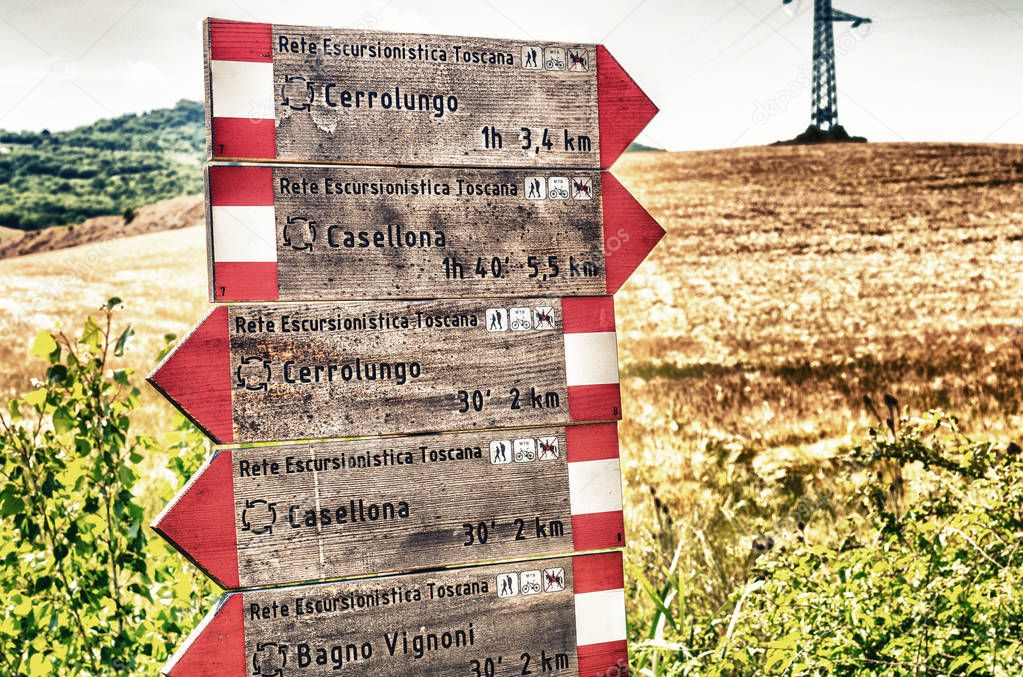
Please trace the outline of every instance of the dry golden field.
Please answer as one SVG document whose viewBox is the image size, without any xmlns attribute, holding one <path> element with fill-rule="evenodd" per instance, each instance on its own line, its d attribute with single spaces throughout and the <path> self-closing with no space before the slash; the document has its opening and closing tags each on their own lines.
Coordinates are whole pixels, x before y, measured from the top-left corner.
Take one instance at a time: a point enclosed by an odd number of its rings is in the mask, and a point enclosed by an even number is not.
<svg viewBox="0 0 1023 677">
<path fill-rule="evenodd" d="M 624 426 L 634 460 L 669 469 L 710 441 L 734 441 L 761 451 L 765 473 L 775 464 L 833 454 L 865 420 L 860 403 L 863 394 L 890 391 L 915 410 L 941 406 L 964 417 L 968 429 L 1007 437 L 1023 431 L 1023 333 L 1023 146 L 894 145 L 758 148 L 683 154 L 637 154 L 624 157 L 615 170 L 669 233 L 618 299 L 622 367 L 629 403 Z"/>
<path fill-rule="evenodd" d="M 648 496 L 651 485 L 668 501 L 694 501 L 714 448 L 735 449 L 751 456 L 757 473 L 766 480 L 831 457 L 868 423 L 859 404 L 862 394 L 890 391 L 914 411 L 939 406 L 963 416 L 967 429 L 1009 439 L 1023 431 L 1023 339 L 1020 310 L 1023 293 L 1023 146 L 897 144 L 743 149 L 693 153 L 636 153 L 625 156 L 614 171 L 669 233 L 617 299 L 626 414 L 622 432 L 632 526 L 641 532 L 653 523 Z M 202 229 L 185 228 L 0 261 L 4 292 L 0 304 L 2 391 L 21 390 L 44 367 L 25 356 L 34 332 L 57 323 L 77 328 L 85 314 L 115 294 L 127 302 L 122 318 L 135 326 L 138 335 L 126 360 L 144 375 L 153 364 L 165 333 L 183 333 L 207 308 Z M 148 392 L 141 427 L 154 433 L 166 425 L 172 409 Z"/>
<path fill-rule="evenodd" d="M 0 260 L 0 277 L 3 281 L 3 293 L 0 297 L 0 359 L 0 391 L 6 397 L 29 389 L 29 377 L 41 376 L 46 367 L 42 359 L 27 356 L 36 331 L 53 328 L 57 323 L 72 332 L 80 331 L 85 316 L 92 314 L 112 295 L 123 299 L 126 307 L 117 317 L 136 331 L 122 362 L 136 369 L 136 380 L 141 384 L 145 405 L 136 424 L 149 433 L 167 429 L 174 411 L 142 379 L 154 365 L 166 333 L 182 334 L 205 313 L 208 304 L 206 296 L 205 236 L 202 227 L 193 227 L 96 242 L 77 247 Z"/>
<path fill-rule="evenodd" d="M 614 170 L 663 225 L 668 234 L 616 300 L 626 413 L 622 428 L 631 566 L 657 580 L 680 542 L 685 550 L 678 574 L 711 605 L 706 614 L 743 580 L 743 564 L 758 533 L 778 533 L 799 499 L 835 490 L 836 469 L 829 459 L 861 438 L 869 423 L 861 397 L 891 392 L 914 413 L 939 406 L 960 416 L 968 433 L 1019 440 L 1023 421 L 1023 146 L 896 145 L 760 148 L 678 154 L 627 155 Z M 649 599 L 630 595 L 630 618 L 650 618 Z M 831 529 L 826 519 L 813 528 Z"/>
</svg>

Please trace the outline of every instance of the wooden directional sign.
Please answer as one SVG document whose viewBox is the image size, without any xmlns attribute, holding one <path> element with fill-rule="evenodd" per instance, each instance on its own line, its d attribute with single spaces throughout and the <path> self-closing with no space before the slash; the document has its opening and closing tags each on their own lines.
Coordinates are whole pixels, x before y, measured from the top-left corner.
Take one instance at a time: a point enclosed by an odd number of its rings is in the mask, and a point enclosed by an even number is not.
<svg viewBox="0 0 1023 677">
<path fill-rule="evenodd" d="M 244 591 L 226 595 L 163 669 L 171 676 L 280 677 L 346 674 L 379 677 L 406 677 L 410 675 L 575 675 L 591 677 L 628 674 L 622 562 L 620 551 L 345 582 Z"/>
<path fill-rule="evenodd" d="M 589 44 L 516 41 L 249 23 L 210 19 L 205 23 L 208 154 L 211 159 L 253 159 L 363 164 L 608 168 L 655 114 L 656 108 L 603 46 Z"/>
<path fill-rule="evenodd" d="M 583 297 L 399 302 L 395 301 L 236 305 L 216 307 L 157 368 L 148 380 L 219 443 L 314 439 L 620 420 L 621 411 L 612 297 Z"/>
<path fill-rule="evenodd" d="M 303 444 L 221 450 L 204 466 L 152 526 L 225 588 L 275 585 L 435 567 L 622 547 L 624 543 L 621 484 L 615 423 L 556 427 Z"/>
<path fill-rule="evenodd" d="M 212 166 L 208 172 L 208 212 L 211 301 L 320 300 L 354 298 L 436 298 L 531 295 L 580 296 L 614 294 L 662 236 L 664 231 L 611 175 L 597 171 L 379 168 L 335 168 L 320 166 Z"/>
</svg>

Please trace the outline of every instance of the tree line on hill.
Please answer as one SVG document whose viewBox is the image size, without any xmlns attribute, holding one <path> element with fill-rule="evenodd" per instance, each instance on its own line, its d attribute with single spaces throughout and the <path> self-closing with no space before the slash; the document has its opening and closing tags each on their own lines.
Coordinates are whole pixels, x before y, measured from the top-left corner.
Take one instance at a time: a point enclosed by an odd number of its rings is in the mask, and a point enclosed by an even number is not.
<svg viewBox="0 0 1023 677">
<path fill-rule="evenodd" d="M 56 225 L 75 223 L 94 216 L 132 212 L 137 207 L 164 199 L 201 191 L 204 150 L 204 111 L 201 103 L 181 100 L 174 107 L 98 121 L 93 124 L 62 132 L 12 132 L 0 130 L 0 225 L 25 230 L 34 230 Z"/>
</svg>

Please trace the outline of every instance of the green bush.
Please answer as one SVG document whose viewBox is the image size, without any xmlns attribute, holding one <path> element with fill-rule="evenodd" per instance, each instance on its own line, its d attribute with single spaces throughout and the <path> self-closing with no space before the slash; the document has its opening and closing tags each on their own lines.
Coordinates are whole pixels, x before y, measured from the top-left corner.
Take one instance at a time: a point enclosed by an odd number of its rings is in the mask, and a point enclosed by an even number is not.
<svg viewBox="0 0 1023 677">
<path fill-rule="evenodd" d="M 49 363 L 32 391 L 11 401 L 0 419 L 4 459 L 0 468 L 0 582 L 4 611 L 0 626 L 0 673 L 40 675 L 152 674 L 201 617 L 212 589 L 204 577 L 148 530 L 145 504 L 161 504 L 200 464 L 207 446 L 202 435 L 183 423 L 167 449 L 148 437 L 130 434 L 130 417 L 140 398 L 128 371 L 112 367 L 133 334 L 129 327 L 116 336 L 110 327 L 119 299 L 110 299 L 99 321 L 89 318 L 77 340 L 61 332 L 38 334 L 30 352 Z M 141 476 L 139 472 L 169 455 L 174 483 Z"/>
<path fill-rule="evenodd" d="M 848 487 L 845 506 L 819 505 L 797 514 L 791 533 L 754 539 L 749 572 L 718 610 L 694 615 L 685 605 L 694 582 L 679 574 L 679 546 L 672 564 L 653 576 L 639 575 L 640 586 L 655 603 L 652 618 L 634 624 L 634 667 L 643 674 L 960 674 L 1023 675 L 1023 455 L 1014 443 L 1004 450 L 991 441 L 974 441 L 962 434 L 956 419 L 937 410 L 919 418 L 898 417 L 891 399 L 890 413 L 845 460 L 841 485 Z M 819 530 L 807 521 L 832 520 L 837 513 L 846 517 Z"/>
</svg>

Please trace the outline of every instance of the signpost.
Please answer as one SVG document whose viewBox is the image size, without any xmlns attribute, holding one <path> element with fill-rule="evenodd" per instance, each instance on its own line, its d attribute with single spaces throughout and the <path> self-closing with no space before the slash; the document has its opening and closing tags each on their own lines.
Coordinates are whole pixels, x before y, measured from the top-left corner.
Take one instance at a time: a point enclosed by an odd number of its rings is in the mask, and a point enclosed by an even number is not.
<svg viewBox="0 0 1023 677">
<path fill-rule="evenodd" d="M 210 673 L 220 677 L 355 674 L 401 677 L 412 675 L 576 675 L 588 677 L 628 674 L 622 560 L 620 551 L 326 584 L 243 591 L 226 595 L 166 666 L 172 677 Z"/>
<path fill-rule="evenodd" d="M 617 426 L 621 411 L 613 295 L 665 233 L 606 169 L 657 111 L 603 46 L 359 31 L 210 20 L 204 23 L 208 159 L 249 161 L 246 165 L 213 164 L 206 171 L 210 300 L 242 303 L 216 307 L 155 369 L 149 381 L 218 443 L 277 443 L 217 450 L 154 522 L 153 528 L 229 591 L 164 668 L 169 675 L 283 677 L 293 675 L 469 675 L 476 677 L 547 674 L 612 677 L 628 674 L 622 553 L 624 531 Z"/>
<path fill-rule="evenodd" d="M 586 168 L 608 168 L 657 111 L 655 107 L 602 45 L 517 41 L 250 23 L 210 19 L 205 23 L 208 155 L 213 160 L 251 159 L 352 164 Z"/>
<path fill-rule="evenodd" d="M 436 567 L 537 556 L 566 554 L 624 546 L 621 485 L 616 424 L 610 424 L 465 433 L 221 450 L 202 468 L 155 522 L 153 527 L 224 588 L 276 585 L 422 568 L 426 562 Z"/>
<path fill-rule="evenodd" d="M 664 234 L 661 228 L 612 175 L 595 171 L 324 167 L 301 165 L 256 166 L 213 166 L 208 171 L 208 212 L 211 301 L 282 301 L 365 298 L 440 298 L 529 295 L 580 296 L 614 294 Z"/>
<path fill-rule="evenodd" d="M 215 308 L 157 368 L 148 380 L 219 443 L 297 440 L 619 420 L 621 412 L 613 302 L 610 297 L 566 298 L 238 305 Z"/>
</svg>

